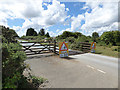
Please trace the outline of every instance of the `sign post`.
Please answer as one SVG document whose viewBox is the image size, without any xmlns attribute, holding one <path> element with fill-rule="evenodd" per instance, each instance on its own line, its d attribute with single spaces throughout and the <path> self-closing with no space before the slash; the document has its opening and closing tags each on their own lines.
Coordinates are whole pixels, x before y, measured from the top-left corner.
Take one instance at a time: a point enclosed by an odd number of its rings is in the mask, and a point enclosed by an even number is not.
<svg viewBox="0 0 120 90">
<path fill-rule="evenodd" d="M 60 42 L 59 45 L 59 56 L 62 57 L 68 57 L 69 55 L 68 47 L 68 43 L 66 42 Z"/>
<path fill-rule="evenodd" d="M 91 45 L 91 53 L 95 53 L 96 46 L 96 42 L 92 42 Z"/>
</svg>

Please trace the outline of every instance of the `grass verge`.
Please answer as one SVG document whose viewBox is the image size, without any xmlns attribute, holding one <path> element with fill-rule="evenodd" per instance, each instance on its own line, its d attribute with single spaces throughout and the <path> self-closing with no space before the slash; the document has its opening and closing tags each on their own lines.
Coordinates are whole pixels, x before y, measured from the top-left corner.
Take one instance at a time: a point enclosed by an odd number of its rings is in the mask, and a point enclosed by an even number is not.
<svg viewBox="0 0 120 90">
<path fill-rule="evenodd" d="M 96 51 L 95 54 L 100 54 L 108 56 L 110 56 L 118 58 L 118 46 L 113 46 L 109 47 L 105 46 L 101 46 L 97 45 L 96 47 Z"/>
</svg>

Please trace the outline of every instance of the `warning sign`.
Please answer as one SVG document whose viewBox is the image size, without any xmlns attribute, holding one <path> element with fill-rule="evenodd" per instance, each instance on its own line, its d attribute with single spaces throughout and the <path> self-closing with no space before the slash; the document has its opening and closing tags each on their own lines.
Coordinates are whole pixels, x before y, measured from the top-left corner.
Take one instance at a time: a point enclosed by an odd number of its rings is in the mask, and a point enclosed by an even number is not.
<svg viewBox="0 0 120 90">
<path fill-rule="evenodd" d="M 94 53 L 95 53 L 96 45 L 95 41 L 94 43 L 93 41 L 91 44 L 91 52 Z"/>
<path fill-rule="evenodd" d="M 67 51 L 68 49 L 68 48 L 65 42 L 63 42 L 60 48 L 60 51 Z"/>
<path fill-rule="evenodd" d="M 68 43 L 66 42 L 60 42 L 59 45 L 59 53 L 60 57 L 68 57 L 69 53 L 68 48 Z"/>
</svg>

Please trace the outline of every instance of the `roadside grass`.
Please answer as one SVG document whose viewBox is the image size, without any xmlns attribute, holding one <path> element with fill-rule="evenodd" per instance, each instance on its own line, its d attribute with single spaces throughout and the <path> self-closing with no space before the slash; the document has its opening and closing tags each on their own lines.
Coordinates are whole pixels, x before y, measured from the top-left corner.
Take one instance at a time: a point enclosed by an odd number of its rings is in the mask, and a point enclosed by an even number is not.
<svg viewBox="0 0 120 90">
<path fill-rule="evenodd" d="M 95 54 L 100 54 L 108 56 L 110 56 L 118 58 L 118 46 L 110 46 L 112 47 L 106 46 L 101 46 L 97 45 L 96 48 Z"/>
<path fill-rule="evenodd" d="M 0 89 L 2 90 L 2 81 L 0 81 Z"/>
</svg>

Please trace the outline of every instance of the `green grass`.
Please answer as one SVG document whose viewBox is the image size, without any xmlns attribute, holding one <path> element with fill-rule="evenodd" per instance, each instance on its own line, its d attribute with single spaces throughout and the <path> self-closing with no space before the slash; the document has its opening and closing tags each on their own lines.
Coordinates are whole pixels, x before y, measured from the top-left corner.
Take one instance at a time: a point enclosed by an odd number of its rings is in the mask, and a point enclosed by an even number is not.
<svg viewBox="0 0 120 90">
<path fill-rule="evenodd" d="M 0 90 L 2 89 L 2 81 L 0 81 Z"/>
<path fill-rule="evenodd" d="M 96 52 L 94 53 L 99 54 L 100 54 L 108 56 L 110 56 L 118 58 L 118 53 L 117 49 L 118 51 L 118 46 L 113 46 L 109 47 L 105 46 L 101 46 L 97 45 L 96 48 Z"/>
</svg>

